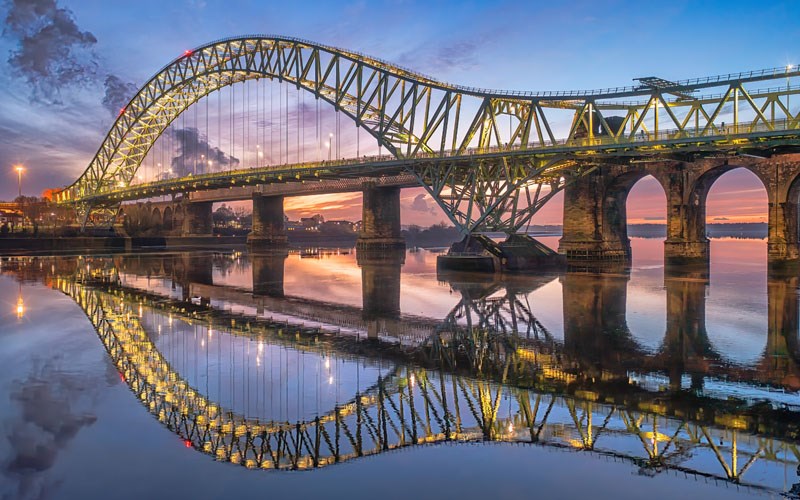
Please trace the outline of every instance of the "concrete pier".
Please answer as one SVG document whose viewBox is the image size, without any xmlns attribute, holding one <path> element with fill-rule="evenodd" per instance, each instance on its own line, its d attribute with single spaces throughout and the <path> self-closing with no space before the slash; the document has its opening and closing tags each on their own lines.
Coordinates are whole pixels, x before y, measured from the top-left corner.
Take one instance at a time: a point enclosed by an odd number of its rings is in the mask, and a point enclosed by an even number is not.
<svg viewBox="0 0 800 500">
<path fill-rule="evenodd" d="M 286 246 L 288 241 L 285 229 L 285 220 L 283 204 L 284 200 L 284 196 L 263 196 L 256 193 L 253 197 L 253 208 L 252 229 L 247 239 L 248 246 L 255 248 L 264 248 Z"/>
</svg>

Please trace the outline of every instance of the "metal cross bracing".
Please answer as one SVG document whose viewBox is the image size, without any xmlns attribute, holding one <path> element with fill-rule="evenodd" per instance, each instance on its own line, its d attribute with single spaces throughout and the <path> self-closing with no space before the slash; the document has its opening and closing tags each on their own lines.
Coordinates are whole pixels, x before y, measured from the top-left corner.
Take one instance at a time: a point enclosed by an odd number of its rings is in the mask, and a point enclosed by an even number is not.
<svg viewBox="0 0 800 500">
<path fill-rule="evenodd" d="M 335 406 L 330 412 L 302 422 L 262 422 L 226 411 L 189 386 L 158 351 L 141 325 L 136 309 L 141 304 L 84 285 L 73 279 L 58 279 L 54 285 L 75 300 L 86 313 L 123 379 L 148 410 L 189 445 L 218 459 L 252 468 L 305 469 L 314 468 L 416 445 L 470 441 L 494 441 L 526 443 L 558 449 L 575 449 L 631 463 L 650 476 L 666 470 L 676 470 L 698 479 L 730 482 L 758 491 L 781 493 L 786 485 L 772 479 L 784 468 L 794 468 L 800 460 L 800 451 L 795 441 L 747 432 L 746 416 L 717 414 L 712 424 L 693 421 L 686 413 L 681 417 L 658 414 L 658 405 L 652 406 L 651 411 L 632 409 L 624 404 L 603 402 L 602 396 L 578 390 L 575 394 L 538 392 L 507 385 L 505 379 L 495 382 L 419 368 L 398 367 L 372 387 Z M 779 472 L 747 479 L 746 473 L 756 461 Z"/>
<path fill-rule="evenodd" d="M 651 156 L 698 156 L 745 151 L 768 154 L 776 148 L 797 146 L 800 113 L 791 112 L 790 96 L 800 93 L 800 87 L 791 85 L 791 79 L 800 75 L 800 68 L 793 66 L 673 82 L 654 77 L 638 79 L 640 85 L 599 90 L 538 92 L 497 91 L 447 84 L 381 60 L 350 51 L 295 38 L 258 35 L 219 40 L 187 52 L 165 67 L 143 86 L 122 111 L 85 173 L 59 196 L 59 201 L 75 204 L 85 219 L 99 211 L 112 212 L 120 199 L 153 196 L 170 192 L 206 189 L 243 182 L 251 184 L 311 180 L 321 175 L 345 175 L 359 169 L 379 176 L 383 171 L 380 158 L 370 163 L 348 161 L 350 168 L 321 169 L 319 165 L 271 166 L 260 172 L 221 172 L 201 180 L 188 178 L 133 188 L 136 171 L 159 136 L 186 109 L 201 98 L 224 87 L 254 79 L 267 78 L 285 82 L 328 103 L 375 139 L 398 162 L 386 161 L 386 168 L 412 173 L 462 231 L 518 231 L 547 200 L 573 177 L 589 170 L 600 162 Z"/>
</svg>

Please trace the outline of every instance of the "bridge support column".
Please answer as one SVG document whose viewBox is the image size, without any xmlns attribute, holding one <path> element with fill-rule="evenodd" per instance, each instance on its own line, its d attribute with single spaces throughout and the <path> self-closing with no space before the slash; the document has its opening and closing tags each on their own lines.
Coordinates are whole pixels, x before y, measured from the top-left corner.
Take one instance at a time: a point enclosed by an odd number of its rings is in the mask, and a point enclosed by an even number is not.
<svg viewBox="0 0 800 500">
<path fill-rule="evenodd" d="M 693 190 L 689 182 L 686 170 L 682 168 L 666 176 L 667 214 L 667 238 L 665 242 L 664 252 L 666 265 L 698 265 L 707 267 L 709 260 L 709 241 L 705 233 L 705 191 L 698 189 Z"/>
<path fill-rule="evenodd" d="M 253 295 L 264 295 L 274 297 L 284 297 L 284 267 L 285 261 L 288 256 L 288 251 L 279 251 L 251 254 L 252 275 L 253 283 Z"/>
<path fill-rule="evenodd" d="M 191 202 L 185 204 L 185 208 L 181 236 L 213 236 L 212 202 Z"/>
<path fill-rule="evenodd" d="M 405 249 L 405 243 L 401 235 L 400 224 L 400 187 L 377 187 L 373 184 L 365 184 L 363 192 L 363 203 L 362 226 L 356 245 L 358 250 L 377 251 L 381 252 L 390 249 Z"/>
<path fill-rule="evenodd" d="M 283 205 L 284 196 L 264 196 L 257 194 L 253 196 L 253 213 L 252 230 L 247 239 L 248 246 L 267 247 L 284 246 L 288 244 L 287 236 L 285 230 L 285 221 Z"/>
<path fill-rule="evenodd" d="M 364 252 L 359 249 L 357 255 L 357 263 L 361 267 L 362 283 L 362 315 L 367 324 L 367 330 L 368 338 L 377 338 L 380 330 L 390 330 L 400 315 L 400 294 L 401 270 L 405 257 L 404 249 L 387 250 L 380 257 L 372 252 Z"/>
<path fill-rule="evenodd" d="M 565 188 L 564 203 L 563 235 L 559 242 L 559 252 L 566 257 L 568 263 L 607 261 L 623 261 L 630 258 L 630 244 L 627 234 L 625 207 L 626 192 L 612 193 L 607 198 L 604 179 L 600 172 L 595 172 L 579 179 Z"/>
<path fill-rule="evenodd" d="M 798 205 L 800 197 L 800 178 L 796 174 L 800 165 L 800 155 L 789 155 L 784 159 L 773 159 L 763 166 L 765 177 L 772 177 L 768 190 L 769 194 L 768 239 L 768 258 L 770 267 L 778 269 L 790 267 L 795 273 L 800 264 L 800 245 L 798 241 L 798 226 L 799 222 Z"/>
<path fill-rule="evenodd" d="M 770 203 L 768 225 L 768 258 L 770 266 L 782 267 L 789 265 L 797 265 L 800 258 L 800 245 L 798 245 L 798 202 L 788 200 L 780 203 Z"/>
</svg>

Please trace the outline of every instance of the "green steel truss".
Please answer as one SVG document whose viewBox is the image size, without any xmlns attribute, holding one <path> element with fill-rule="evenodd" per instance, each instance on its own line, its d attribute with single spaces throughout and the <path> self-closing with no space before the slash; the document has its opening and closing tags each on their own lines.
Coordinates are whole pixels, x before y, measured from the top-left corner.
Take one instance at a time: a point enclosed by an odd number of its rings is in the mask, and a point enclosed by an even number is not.
<svg viewBox="0 0 800 500">
<path fill-rule="evenodd" d="M 138 168 L 157 139 L 180 114 L 199 99 L 223 87 L 251 79 L 268 78 L 291 83 L 325 101 L 373 136 L 394 158 L 406 160 L 402 168 L 414 174 L 452 220 L 465 232 L 489 230 L 512 232 L 523 226 L 543 203 L 571 179 L 593 166 L 594 157 L 667 156 L 682 148 L 698 155 L 717 154 L 722 149 L 764 149 L 797 144 L 800 113 L 791 113 L 790 96 L 800 93 L 800 87 L 790 85 L 791 78 L 800 76 L 800 68 L 794 66 L 673 82 L 653 77 L 638 79 L 638 85 L 599 90 L 539 92 L 499 91 L 452 85 L 362 54 L 289 37 L 253 36 L 217 41 L 186 53 L 155 74 L 124 108 L 84 174 L 58 197 L 58 201 L 75 204 L 84 218 L 103 210 L 114 213 L 110 194 L 130 189 Z M 186 190 L 206 188 L 186 180 Z M 570 123 L 566 137 L 555 136 Z"/>
</svg>

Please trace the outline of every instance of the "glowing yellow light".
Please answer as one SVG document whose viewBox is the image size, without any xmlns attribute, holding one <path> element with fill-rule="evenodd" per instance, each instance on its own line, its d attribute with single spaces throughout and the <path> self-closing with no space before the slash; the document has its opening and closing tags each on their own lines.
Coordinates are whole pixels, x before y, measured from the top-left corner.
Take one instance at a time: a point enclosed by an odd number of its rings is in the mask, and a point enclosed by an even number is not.
<svg viewBox="0 0 800 500">
<path fill-rule="evenodd" d="M 24 315 L 25 311 L 24 302 L 22 296 L 19 296 L 17 301 L 16 310 L 17 318 L 21 320 Z"/>
</svg>

